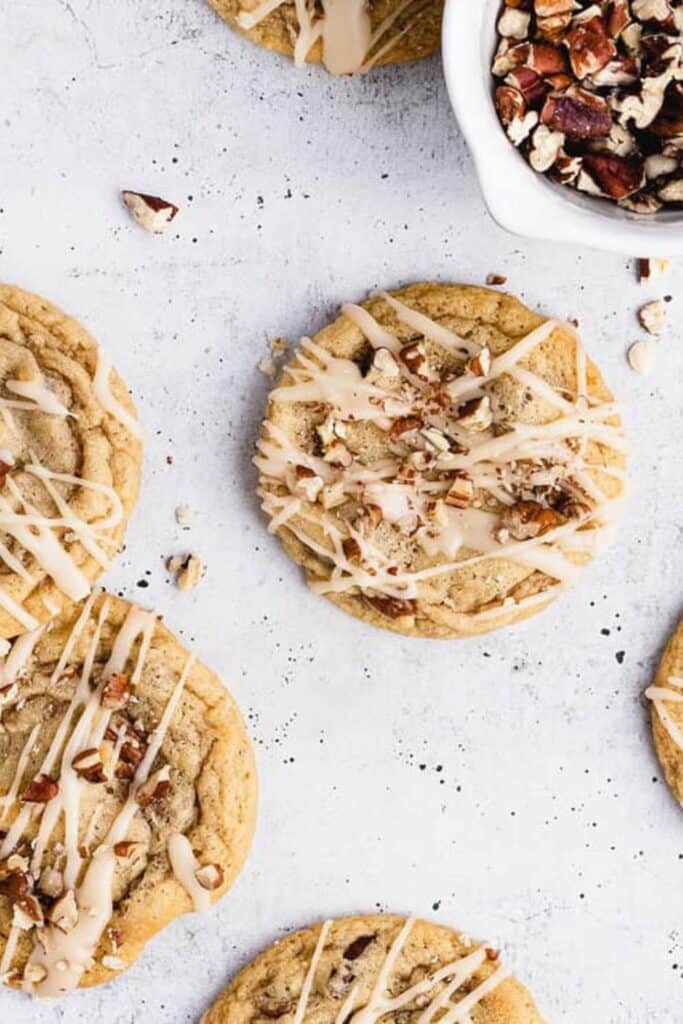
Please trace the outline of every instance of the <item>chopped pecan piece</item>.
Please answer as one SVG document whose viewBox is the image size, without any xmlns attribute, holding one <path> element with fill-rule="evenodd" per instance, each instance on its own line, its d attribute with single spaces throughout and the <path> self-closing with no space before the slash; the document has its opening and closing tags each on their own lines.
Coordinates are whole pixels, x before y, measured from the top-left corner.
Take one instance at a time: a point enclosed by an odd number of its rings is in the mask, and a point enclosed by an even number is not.
<svg viewBox="0 0 683 1024">
<path fill-rule="evenodd" d="M 28 803 L 47 803 L 55 797 L 59 791 L 59 787 L 58 783 L 45 774 L 41 773 L 34 778 L 29 784 L 22 797 L 22 801 Z"/>
<path fill-rule="evenodd" d="M 638 155 L 623 157 L 613 154 L 587 153 L 584 158 L 584 166 L 595 180 L 603 192 L 607 195 L 618 200 L 625 198 L 639 191 L 644 180 L 644 165 L 643 158 Z"/>
<path fill-rule="evenodd" d="M 0 895 L 6 896 L 12 900 L 16 900 L 30 893 L 32 886 L 32 879 L 27 873 L 16 871 L 11 871 L 0 880 Z"/>
<path fill-rule="evenodd" d="M 130 699 L 131 692 L 130 681 L 128 675 L 121 673 L 114 673 L 107 680 L 102 690 L 101 701 L 103 707 L 110 710 L 121 710 L 127 705 Z"/>
<path fill-rule="evenodd" d="M 356 561 L 360 561 L 362 553 L 361 548 L 357 540 L 352 537 L 346 537 L 342 542 L 342 546 L 343 552 L 348 561 L 352 562 Z"/>
<path fill-rule="evenodd" d="M 202 866 L 196 870 L 195 877 L 198 883 L 205 889 L 211 891 L 218 889 L 223 885 L 224 879 L 224 872 L 222 866 L 215 864 L 208 864 Z"/>
<path fill-rule="evenodd" d="M 79 777 L 93 784 L 97 784 L 107 781 L 107 776 L 99 749 L 93 748 L 89 748 L 78 753 L 72 760 L 72 767 Z"/>
<path fill-rule="evenodd" d="M 375 941 L 376 935 L 373 934 L 369 935 L 362 935 L 353 940 L 343 951 L 343 958 L 348 961 L 353 961 L 359 958 L 365 951 L 371 943 Z"/>
<path fill-rule="evenodd" d="M 612 127 L 612 120 L 608 105 L 603 98 L 578 87 L 573 87 L 560 95 L 552 94 L 547 98 L 541 114 L 541 121 L 556 131 L 562 132 L 569 137 L 578 140 L 608 136 Z"/>
<path fill-rule="evenodd" d="M 169 776 L 169 767 L 166 766 L 153 773 L 146 782 L 141 785 L 136 794 L 136 799 L 141 808 L 145 808 L 164 799 L 170 793 L 172 786 Z"/>
<path fill-rule="evenodd" d="M 474 486 L 472 481 L 465 473 L 458 473 L 455 478 L 444 499 L 446 505 L 462 509 L 468 508 L 474 495 Z"/>
<path fill-rule="evenodd" d="M 547 508 L 535 501 L 529 500 L 523 500 L 505 509 L 501 517 L 501 529 L 507 531 L 512 538 L 518 541 L 522 541 L 535 538 L 544 534 L 558 525 L 560 521 L 558 515 L 553 509 Z"/>
<path fill-rule="evenodd" d="M 416 611 L 416 602 L 411 599 L 402 599 L 391 597 L 375 595 L 377 596 L 364 595 L 364 599 L 369 605 L 387 618 L 396 619 L 411 617 L 415 615 Z"/>
<path fill-rule="evenodd" d="M 484 396 L 474 398 L 466 402 L 458 408 L 457 416 L 459 425 L 468 432 L 481 432 L 491 426 L 493 418 L 489 396 Z"/>
<path fill-rule="evenodd" d="M 396 440 L 406 433 L 420 429 L 423 425 L 423 421 L 420 417 L 414 416 L 406 416 L 395 419 L 389 431 L 389 435 L 392 440 Z"/>
</svg>

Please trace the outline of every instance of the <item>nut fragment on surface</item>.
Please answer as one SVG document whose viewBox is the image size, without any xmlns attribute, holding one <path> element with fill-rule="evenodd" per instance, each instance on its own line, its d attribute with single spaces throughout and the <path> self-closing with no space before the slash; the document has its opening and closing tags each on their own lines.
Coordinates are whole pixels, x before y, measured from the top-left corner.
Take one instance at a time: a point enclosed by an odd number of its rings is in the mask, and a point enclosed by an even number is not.
<svg viewBox="0 0 683 1024">
<path fill-rule="evenodd" d="M 641 283 L 652 280 L 657 277 L 663 275 L 670 267 L 670 260 L 663 258 L 641 258 L 638 262 L 638 278 Z"/>
<path fill-rule="evenodd" d="M 184 529 L 189 529 L 194 525 L 196 517 L 195 511 L 189 505 L 181 505 L 176 507 L 175 514 L 176 523 Z"/>
<path fill-rule="evenodd" d="M 161 234 L 166 230 L 179 211 L 179 207 L 171 202 L 160 197 L 129 190 L 123 190 L 121 194 L 124 204 L 135 221 L 150 233 Z"/>
<path fill-rule="evenodd" d="M 665 306 L 659 299 L 648 303 L 641 307 L 638 313 L 638 318 L 642 326 L 649 334 L 656 335 L 661 334 L 664 328 L 665 314 Z"/>
<path fill-rule="evenodd" d="M 663 208 L 683 207 L 683 16 L 679 5 L 665 0 L 533 0 L 504 0 L 497 22 L 498 44 L 491 66 L 494 83 L 494 101 L 501 122 L 510 140 L 535 170 L 560 183 L 615 202 L 632 212 L 649 217 Z"/>
<path fill-rule="evenodd" d="M 193 589 L 199 584 L 205 572 L 205 564 L 198 554 L 189 554 L 185 556 L 173 555 L 167 561 L 167 567 L 175 576 L 175 582 L 179 589 L 186 591 Z"/>
</svg>

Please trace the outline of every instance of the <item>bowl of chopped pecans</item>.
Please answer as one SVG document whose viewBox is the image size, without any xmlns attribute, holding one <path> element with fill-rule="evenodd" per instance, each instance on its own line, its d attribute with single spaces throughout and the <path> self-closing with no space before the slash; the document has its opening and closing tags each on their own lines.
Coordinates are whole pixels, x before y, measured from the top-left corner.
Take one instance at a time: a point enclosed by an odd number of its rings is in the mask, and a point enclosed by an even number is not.
<svg viewBox="0 0 683 1024">
<path fill-rule="evenodd" d="M 533 238 L 581 244 L 633 256 L 672 257 L 683 253 L 683 0 L 447 0 L 443 28 L 443 63 L 451 103 L 474 160 L 487 207 L 496 221 L 507 230 Z"/>
</svg>

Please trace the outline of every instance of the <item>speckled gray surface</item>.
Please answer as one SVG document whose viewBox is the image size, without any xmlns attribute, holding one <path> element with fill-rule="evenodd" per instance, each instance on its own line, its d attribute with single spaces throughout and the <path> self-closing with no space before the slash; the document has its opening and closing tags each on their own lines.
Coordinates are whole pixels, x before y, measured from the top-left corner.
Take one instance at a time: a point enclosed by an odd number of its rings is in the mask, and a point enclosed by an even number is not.
<svg viewBox="0 0 683 1024">
<path fill-rule="evenodd" d="M 109 585 L 164 611 L 167 619 L 228 682 L 248 717 L 259 760 L 262 792 L 260 821 L 252 857 L 232 894 L 208 916 L 182 919 L 151 944 L 139 964 L 115 984 L 54 1005 L 32 1005 L 13 992 L 0 993 L 0 1018 L 13 1024 L 194 1021 L 235 969 L 285 930 L 319 916 L 380 908 L 417 911 L 491 939 L 531 986 L 550 1024 L 674 1024 L 683 1006 L 683 817 L 660 778 L 640 697 L 660 648 L 680 612 L 683 271 L 672 272 L 660 286 L 640 289 L 626 260 L 524 242 L 501 233 L 485 213 L 467 154 L 450 115 L 437 60 L 348 81 L 334 81 L 316 69 L 303 72 L 235 37 L 201 1 L 0 0 L 3 83 L 0 128 L 0 276 L 49 297 L 80 318 L 109 349 L 133 390 L 149 434 L 143 491 L 124 556 L 108 577 Z M 432 277 L 480 282 L 490 270 L 508 274 L 510 288 L 546 312 L 580 317 L 587 346 L 621 397 L 633 442 L 633 491 L 618 544 L 587 572 L 575 590 L 543 615 L 509 632 L 462 644 L 409 641 L 368 629 L 309 593 L 259 519 L 250 455 L 268 384 L 256 367 L 276 333 L 292 338 L 321 324 L 339 302 L 375 287 Z M 639 334 L 633 311 L 645 296 L 673 295 L 654 373 L 644 380 L 627 369 L 625 349 Z M 131 222 L 117 197 L 120 186 L 158 192 L 182 205 L 175 232 L 152 238 Z M 193 594 L 179 594 L 169 583 L 163 556 L 196 549 L 208 560 L 208 576 Z M 180 532 L 172 512 L 184 502 L 199 510 L 196 527 Z"/>
</svg>

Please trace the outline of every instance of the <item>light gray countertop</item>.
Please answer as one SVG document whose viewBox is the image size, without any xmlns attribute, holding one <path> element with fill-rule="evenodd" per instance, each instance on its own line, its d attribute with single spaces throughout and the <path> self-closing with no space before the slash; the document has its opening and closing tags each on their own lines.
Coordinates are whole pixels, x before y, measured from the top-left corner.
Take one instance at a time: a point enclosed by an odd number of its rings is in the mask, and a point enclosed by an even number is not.
<svg viewBox="0 0 683 1024">
<path fill-rule="evenodd" d="M 106 579 L 109 586 L 164 612 L 167 622 L 223 677 L 244 710 L 256 745 L 261 781 L 260 821 L 251 859 L 231 894 L 206 917 L 187 916 L 152 942 L 138 964 L 114 984 L 55 1005 L 33 1004 L 13 992 L 0 993 L 0 1019 L 17 1024 L 195 1021 L 236 968 L 284 931 L 323 916 L 380 908 L 416 912 L 490 939 L 531 987 L 550 1024 L 674 1024 L 683 1006 L 683 817 L 661 779 L 640 694 L 681 608 L 682 268 L 645 289 L 625 259 L 522 241 L 499 231 L 482 205 L 472 167 L 450 112 L 437 59 L 342 82 L 317 69 L 302 71 L 235 36 L 201 0 L 26 0 L 0 0 L 2 91 L 0 126 L 0 277 L 51 298 L 81 320 L 107 348 L 133 391 L 149 436 L 142 493 L 124 555 Z M 585 573 L 575 590 L 540 616 L 512 630 L 460 644 L 410 641 L 363 626 L 312 594 L 265 529 L 253 492 L 252 448 L 268 384 L 256 367 L 273 335 L 295 338 L 320 326 L 344 299 L 357 300 L 372 288 L 431 278 L 481 283 L 491 270 L 509 275 L 509 288 L 543 312 L 580 318 L 585 343 L 621 400 L 634 447 L 628 516 L 615 546 Z M 651 377 L 636 377 L 625 361 L 626 347 L 640 335 L 634 311 L 647 296 L 670 293 L 669 324 Z M 132 223 L 117 196 L 121 186 L 160 194 L 182 205 L 175 232 L 153 238 Z M 209 571 L 197 591 L 182 595 L 169 582 L 164 556 L 189 549 L 203 554 Z M 197 526 L 182 532 L 173 519 L 179 503 L 198 509 Z"/>
</svg>

